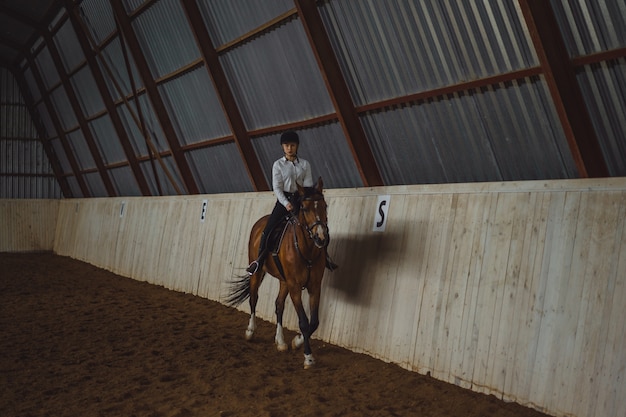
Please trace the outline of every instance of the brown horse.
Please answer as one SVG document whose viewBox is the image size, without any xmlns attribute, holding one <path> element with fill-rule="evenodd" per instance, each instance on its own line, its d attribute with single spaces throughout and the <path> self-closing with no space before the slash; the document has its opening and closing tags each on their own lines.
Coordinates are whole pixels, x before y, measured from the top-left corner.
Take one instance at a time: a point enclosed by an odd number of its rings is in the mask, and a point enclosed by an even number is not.
<svg viewBox="0 0 626 417">
<path fill-rule="evenodd" d="M 276 302 L 277 326 L 275 340 L 278 351 L 286 351 L 288 347 L 284 340 L 282 323 L 285 301 L 288 293 L 298 314 L 300 333 L 292 340 L 292 348 L 297 349 L 304 344 L 304 369 L 310 368 L 315 362 L 311 352 L 310 337 L 319 325 L 318 313 L 321 291 L 321 285 L 325 267 L 326 251 L 329 241 L 327 221 L 327 206 L 322 192 L 323 183 L 320 177 L 316 186 L 308 188 L 298 187 L 301 204 L 298 213 L 290 213 L 276 254 L 270 253 L 263 266 L 252 275 L 247 275 L 235 283 L 227 300 L 228 305 L 236 306 L 249 299 L 251 314 L 245 338 L 251 340 L 255 330 L 255 311 L 258 298 L 258 291 L 266 272 L 279 279 L 280 286 Z M 264 216 L 255 223 L 250 234 L 249 247 L 249 262 L 257 258 L 261 235 L 269 216 Z M 307 316 L 302 300 L 302 291 L 305 287 L 308 291 L 310 307 L 310 321 Z M 268 242 L 268 248 L 275 246 Z"/>
</svg>

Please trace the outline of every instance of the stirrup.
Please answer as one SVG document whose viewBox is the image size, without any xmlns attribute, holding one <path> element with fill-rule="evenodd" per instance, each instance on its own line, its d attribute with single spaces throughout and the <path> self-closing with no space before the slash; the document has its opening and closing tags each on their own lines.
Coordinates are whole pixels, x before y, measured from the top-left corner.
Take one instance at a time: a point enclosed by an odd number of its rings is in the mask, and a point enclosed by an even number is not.
<svg viewBox="0 0 626 417">
<path fill-rule="evenodd" d="M 247 272 L 250 276 L 257 272 L 259 268 L 259 262 L 256 260 L 252 262 L 246 269 Z"/>
</svg>

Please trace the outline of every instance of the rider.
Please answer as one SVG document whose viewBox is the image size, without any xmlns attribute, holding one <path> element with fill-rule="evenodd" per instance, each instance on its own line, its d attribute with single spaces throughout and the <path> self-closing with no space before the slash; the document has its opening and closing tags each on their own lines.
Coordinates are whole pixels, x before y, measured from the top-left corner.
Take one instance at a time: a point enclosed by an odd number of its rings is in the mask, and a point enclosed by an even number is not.
<svg viewBox="0 0 626 417">
<path fill-rule="evenodd" d="M 299 207 L 297 185 L 305 187 L 313 187 L 313 182 L 310 162 L 298 157 L 297 152 L 299 145 L 299 135 L 293 131 L 288 131 L 281 134 L 280 141 L 284 156 L 274 162 L 272 169 L 272 186 L 277 199 L 275 206 L 262 233 L 259 247 L 258 258 L 248 266 L 247 271 L 250 275 L 254 273 L 262 267 L 268 252 L 267 247 L 267 239 L 272 231 L 288 213 L 296 211 Z M 326 253 L 326 267 L 332 271 L 338 267 Z"/>
</svg>

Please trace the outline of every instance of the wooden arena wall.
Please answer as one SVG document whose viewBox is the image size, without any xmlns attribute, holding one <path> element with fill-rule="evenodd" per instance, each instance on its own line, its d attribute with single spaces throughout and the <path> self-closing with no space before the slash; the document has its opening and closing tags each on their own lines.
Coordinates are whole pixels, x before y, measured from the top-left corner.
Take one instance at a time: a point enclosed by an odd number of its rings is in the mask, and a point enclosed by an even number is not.
<svg viewBox="0 0 626 417">
<path fill-rule="evenodd" d="M 626 414 L 626 319 L 626 178 L 610 179 L 438 185 L 326 190 L 332 239 L 330 251 L 341 269 L 325 275 L 320 325 L 315 337 L 480 392 L 487 393 L 556 415 L 621 417 Z M 270 211 L 275 201 L 271 192 L 176 197 L 80 199 L 59 201 L 54 251 L 136 279 L 220 301 L 228 290 L 228 281 L 245 272 L 248 233 L 255 220 Z M 276 280 L 268 276 L 262 286 L 258 309 L 258 316 L 274 322 L 274 301 L 278 286 Z M 374 231 L 374 223 L 380 219 L 381 200 L 386 202 L 384 231 Z M 285 318 L 286 328 L 297 329 L 296 316 L 289 304 Z"/>
<path fill-rule="evenodd" d="M 54 247 L 54 239 L 59 207 L 59 200 L 28 199 L 0 199 L 0 252 L 19 252 L 52 251 Z"/>
</svg>

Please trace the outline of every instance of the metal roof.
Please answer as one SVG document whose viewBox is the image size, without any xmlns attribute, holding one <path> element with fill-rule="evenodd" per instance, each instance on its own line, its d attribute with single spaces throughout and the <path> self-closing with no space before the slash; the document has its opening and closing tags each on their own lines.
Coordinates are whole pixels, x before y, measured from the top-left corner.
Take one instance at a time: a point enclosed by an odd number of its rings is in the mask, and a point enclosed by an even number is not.
<svg viewBox="0 0 626 417">
<path fill-rule="evenodd" d="M 406 184 L 626 176 L 626 10 L 615 1 L 583 0 L 576 2 L 521 0 L 506 1 L 288 0 L 91 0 L 35 1 L 5 0 L 0 6 L 0 72 L 2 79 L 2 130 L 0 138 L 0 197 L 84 197 L 239 192 L 269 189 L 271 162 L 281 155 L 277 137 L 286 129 L 296 129 L 302 136 L 301 157 L 308 159 L 329 188 Z"/>
</svg>

